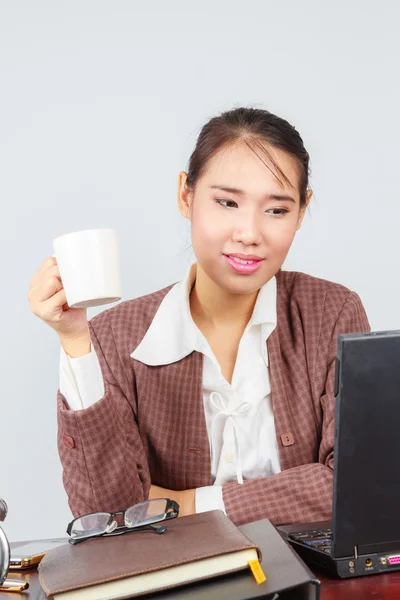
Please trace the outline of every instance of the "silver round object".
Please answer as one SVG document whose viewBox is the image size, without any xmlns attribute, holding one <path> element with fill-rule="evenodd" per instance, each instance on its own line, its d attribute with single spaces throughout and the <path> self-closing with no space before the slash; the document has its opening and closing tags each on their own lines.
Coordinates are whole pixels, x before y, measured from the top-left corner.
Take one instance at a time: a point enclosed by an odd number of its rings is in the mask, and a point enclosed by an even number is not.
<svg viewBox="0 0 400 600">
<path fill-rule="evenodd" d="M 10 550 L 8 541 L 6 536 L 2 528 L 0 526 L 0 586 L 6 578 L 8 573 L 9 568 L 10 556 Z"/>
<path fill-rule="evenodd" d="M 0 521 L 4 521 L 6 517 L 8 510 L 6 502 L 2 499 L 0 497 Z"/>
</svg>

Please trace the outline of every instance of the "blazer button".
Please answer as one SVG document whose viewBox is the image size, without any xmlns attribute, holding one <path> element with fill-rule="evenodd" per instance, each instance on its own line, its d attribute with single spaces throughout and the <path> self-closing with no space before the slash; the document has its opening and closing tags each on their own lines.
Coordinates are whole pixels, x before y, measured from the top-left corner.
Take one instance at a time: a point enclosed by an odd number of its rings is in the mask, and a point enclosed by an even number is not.
<svg viewBox="0 0 400 600">
<path fill-rule="evenodd" d="M 281 438 L 282 445 L 286 447 L 286 446 L 290 446 L 294 444 L 294 437 L 292 433 L 290 432 L 286 432 L 280 436 Z"/>
<path fill-rule="evenodd" d="M 73 438 L 72 437 L 65 434 L 64 434 L 63 438 L 64 444 L 68 447 L 72 449 L 75 448 L 75 442 Z"/>
</svg>

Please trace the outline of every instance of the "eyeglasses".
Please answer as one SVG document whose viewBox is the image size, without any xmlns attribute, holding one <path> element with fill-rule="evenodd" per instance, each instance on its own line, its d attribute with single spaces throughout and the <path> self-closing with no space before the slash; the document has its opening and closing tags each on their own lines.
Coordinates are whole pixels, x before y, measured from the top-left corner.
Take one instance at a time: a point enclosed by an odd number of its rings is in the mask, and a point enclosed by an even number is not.
<svg viewBox="0 0 400 600">
<path fill-rule="evenodd" d="M 151 530 L 159 534 L 164 533 L 167 529 L 166 525 L 160 526 L 154 526 L 154 524 L 177 517 L 179 512 L 179 506 L 176 502 L 166 498 L 149 500 L 134 505 L 122 511 L 118 511 L 113 513 L 107 512 L 99 512 L 87 514 L 75 519 L 68 524 L 67 532 L 70 536 L 69 543 L 76 544 L 89 538 L 112 535 L 118 535 L 126 532 L 147 529 Z"/>
</svg>

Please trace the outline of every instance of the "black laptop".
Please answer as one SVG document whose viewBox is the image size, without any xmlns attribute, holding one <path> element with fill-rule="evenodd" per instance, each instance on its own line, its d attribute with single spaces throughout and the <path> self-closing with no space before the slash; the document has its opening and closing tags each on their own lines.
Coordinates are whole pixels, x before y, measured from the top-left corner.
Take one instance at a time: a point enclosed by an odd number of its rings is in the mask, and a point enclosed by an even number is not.
<svg viewBox="0 0 400 600">
<path fill-rule="evenodd" d="M 339 335 L 336 365 L 334 469 L 332 521 L 297 525 L 282 526 L 278 528 L 306 562 L 343 578 L 400 570 L 400 331 L 377 332 Z"/>
</svg>

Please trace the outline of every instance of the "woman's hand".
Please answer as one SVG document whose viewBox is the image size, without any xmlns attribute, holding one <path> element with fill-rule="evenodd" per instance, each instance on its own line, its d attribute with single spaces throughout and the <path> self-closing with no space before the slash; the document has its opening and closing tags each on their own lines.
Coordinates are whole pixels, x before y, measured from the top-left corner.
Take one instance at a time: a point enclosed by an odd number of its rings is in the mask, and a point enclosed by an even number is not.
<svg viewBox="0 0 400 600">
<path fill-rule="evenodd" d="M 89 328 L 85 308 L 70 308 L 68 305 L 57 262 L 55 257 L 49 257 L 42 264 L 31 280 L 28 296 L 31 311 L 56 331 L 65 350 L 71 357 L 79 356 L 90 352 L 91 345 Z"/>
<path fill-rule="evenodd" d="M 195 502 L 195 489 L 192 489 L 180 491 L 169 490 L 155 485 L 152 485 L 149 492 L 149 499 L 162 498 L 168 498 L 178 503 L 180 507 L 179 512 L 179 517 L 190 515 L 196 513 Z"/>
</svg>

